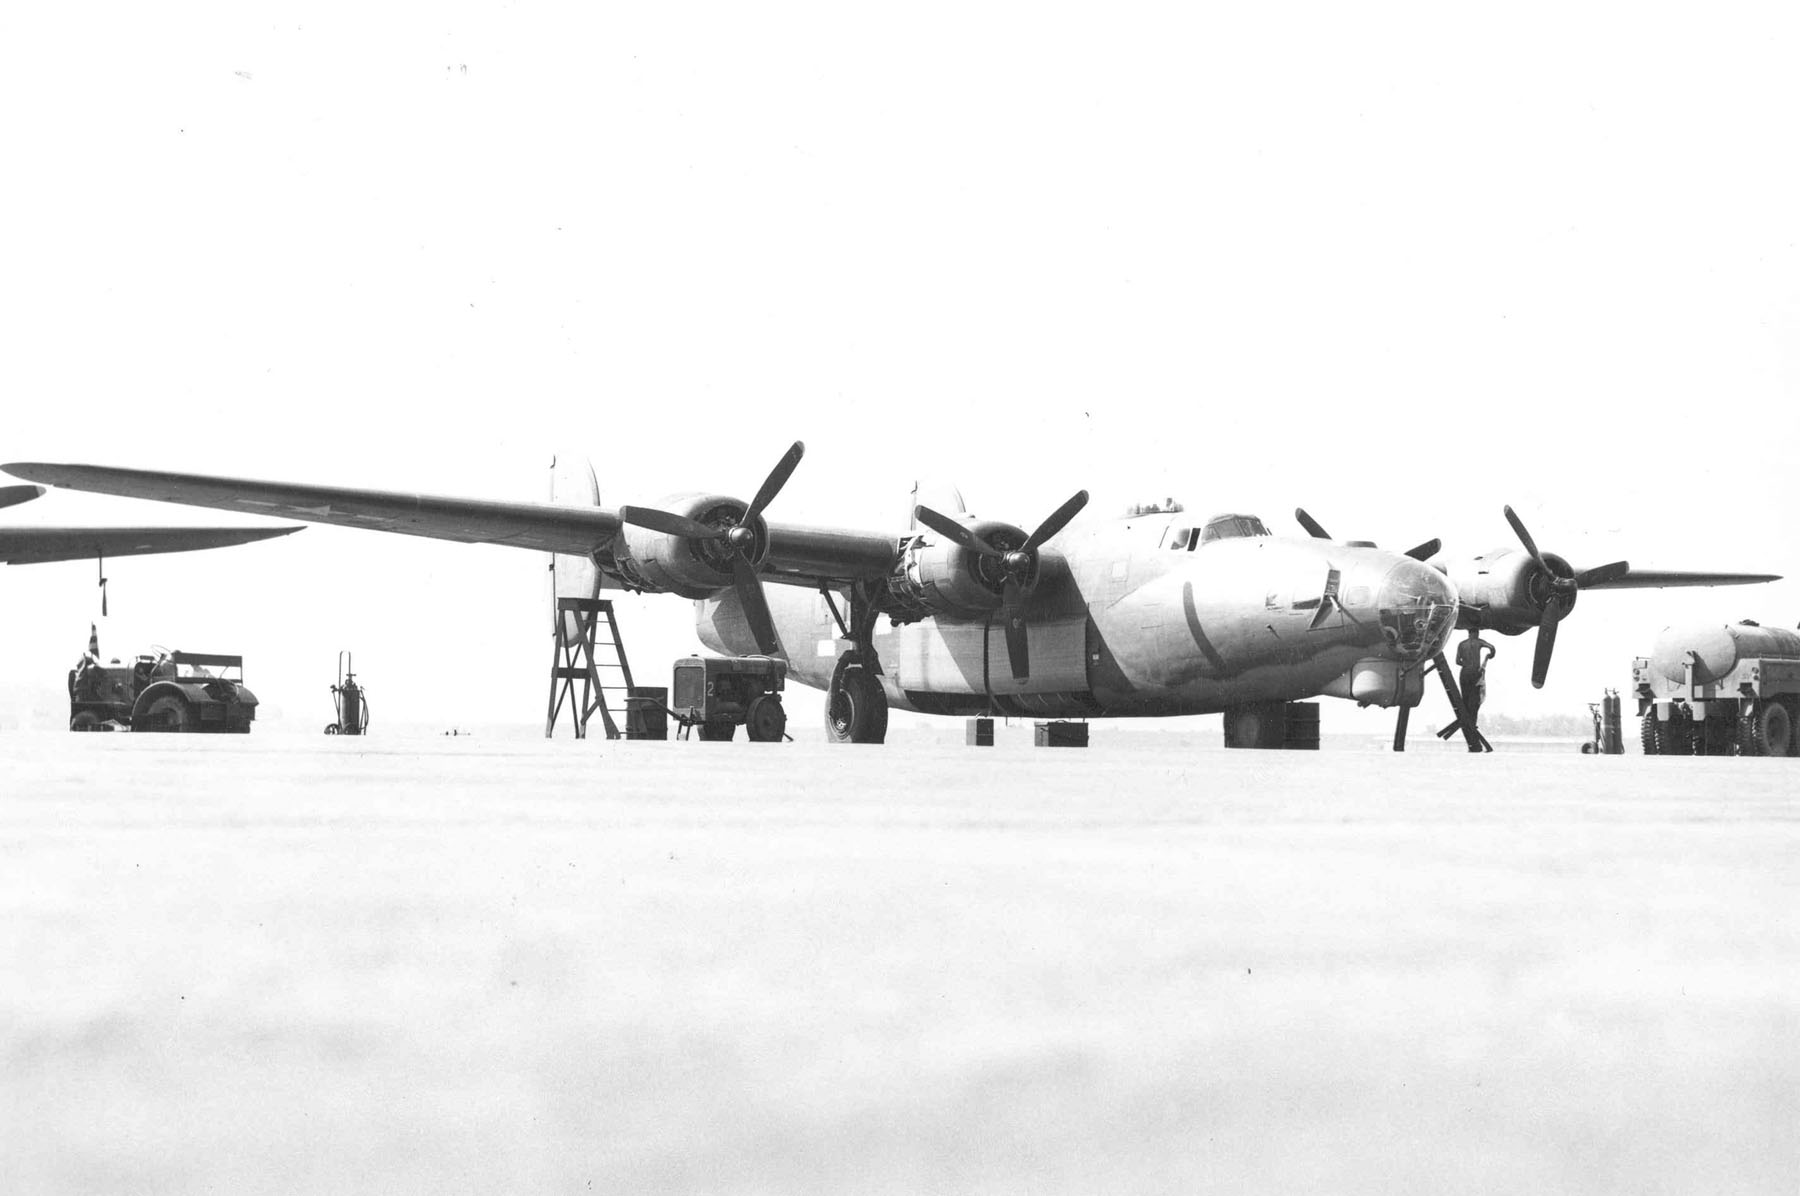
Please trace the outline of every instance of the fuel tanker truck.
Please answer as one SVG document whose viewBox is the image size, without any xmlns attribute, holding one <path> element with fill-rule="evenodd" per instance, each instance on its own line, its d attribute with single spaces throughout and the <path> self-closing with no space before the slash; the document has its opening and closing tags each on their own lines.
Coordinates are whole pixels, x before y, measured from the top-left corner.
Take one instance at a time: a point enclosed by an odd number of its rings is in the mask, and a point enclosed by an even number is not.
<svg viewBox="0 0 1800 1196">
<path fill-rule="evenodd" d="M 1747 620 L 1734 624 L 1709 624 L 1665 628 L 1650 655 L 1633 660 L 1633 680 L 1641 722 L 1642 745 L 1645 755 L 1721 755 L 1800 756 L 1800 633 Z"/>
</svg>

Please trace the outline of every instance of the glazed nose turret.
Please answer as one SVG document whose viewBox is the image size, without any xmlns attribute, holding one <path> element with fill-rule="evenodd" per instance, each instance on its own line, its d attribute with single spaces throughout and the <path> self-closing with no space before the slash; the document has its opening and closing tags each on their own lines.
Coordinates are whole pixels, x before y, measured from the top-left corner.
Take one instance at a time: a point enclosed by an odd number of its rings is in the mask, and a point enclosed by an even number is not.
<svg viewBox="0 0 1800 1196">
<path fill-rule="evenodd" d="M 1419 561 L 1401 557 L 1386 573 L 1377 589 L 1376 605 L 1382 634 L 1390 647 L 1401 659 L 1409 661 L 1427 658 L 1441 652 L 1455 628 L 1458 608 L 1456 589 L 1447 577 Z"/>
</svg>

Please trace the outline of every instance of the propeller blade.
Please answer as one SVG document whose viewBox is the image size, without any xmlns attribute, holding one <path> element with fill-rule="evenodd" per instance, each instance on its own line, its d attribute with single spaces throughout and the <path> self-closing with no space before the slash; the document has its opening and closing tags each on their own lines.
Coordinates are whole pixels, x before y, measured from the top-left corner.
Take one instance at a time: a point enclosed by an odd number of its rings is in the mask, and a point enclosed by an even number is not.
<svg viewBox="0 0 1800 1196">
<path fill-rule="evenodd" d="M 1056 535 L 1089 501 L 1088 491 L 1081 490 L 1071 497 L 1038 526 L 1018 551 L 1029 553 Z"/>
<path fill-rule="evenodd" d="M 691 539 L 718 539 L 727 535 L 725 531 L 676 514 L 646 507 L 622 506 L 619 510 L 619 517 L 625 523 L 670 535 Z"/>
<path fill-rule="evenodd" d="M 1302 508 L 1295 508 L 1295 518 L 1312 537 L 1329 540 L 1333 539 L 1326 530 Z"/>
<path fill-rule="evenodd" d="M 1023 616 L 1019 609 L 1023 596 L 1023 587 L 1010 578 L 1004 585 L 1002 612 L 1006 623 L 1005 632 L 1009 659 L 1012 675 L 1015 680 L 1024 680 L 1029 678 L 1029 656 L 1028 633 Z"/>
<path fill-rule="evenodd" d="M 1533 659 L 1532 686 L 1540 689 L 1544 686 L 1557 635 L 1557 628 L 1566 610 L 1560 602 L 1552 601 L 1546 606 L 1539 625 Z"/>
<path fill-rule="evenodd" d="M 1004 558 L 1005 554 L 996 550 L 977 537 L 968 526 L 921 505 L 914 509 L 915 518 L 932 530 L 971 550 L 990 557 Z"/>
<path fill-rule="evenodd" d="M 1522 521 L 1509 505 L 1505 505 L 1503 509 L 1505 517 L 1526 549 L 1528 554 L 1542 566 L 1546 565 L 1537 547 Z"/>
<path fill-rule="evenodd" d="M 804 442 L 796 441 L 783 456 L 765 480 L 750 504 L 744 519 L 744 523 L 751 523 L 782 489 L 793 473 L 804 453 Z"/>
<path fill-rule="evenodd" d="M 775 632 L 771 615 L 755 566 L 741 553 L 734 553 L 732 559 L 735 588 L 759 651 L 765 655 L 777 654 L 780 650 L 780 644 Z"/>
<path fill-rule="evenodd" d="M 1580 587 L 1594 585 L 1603 586 L 1627 575 L 1630 571 L 1629 561 L 1617 561 L 1576 573 L 1575 580 Z"/>
<path fill-rule="evenodd" d="M 1406 551 L 1404 555 L 1422 562 L 1437 554 L 1442 546 L 1441 539 L 1433 538 Z"/>
</svg>

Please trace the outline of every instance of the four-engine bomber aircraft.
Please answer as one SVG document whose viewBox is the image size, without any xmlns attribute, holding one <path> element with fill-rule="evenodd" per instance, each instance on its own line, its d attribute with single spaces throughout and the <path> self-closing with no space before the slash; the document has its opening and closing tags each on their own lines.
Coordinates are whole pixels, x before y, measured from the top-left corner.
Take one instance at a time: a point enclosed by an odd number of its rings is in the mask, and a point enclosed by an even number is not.
<svg viewBox="0 0 1800 1196">
<path fill-rule="evenodd" d="M 802 459 L 796 442 L 748 501 L 721 494 L 677 494 L 652 507 L 600 508 L 591 469 L 564 467 L 551 504 L 514 503 L 72 464 L 16 463 L 0 467 L 22 478 L 64 487 L 450 540 L 508 545 L 579 561 L 590 598 L 595 584 L 695 599 L 698 635 L 708 648 L 727 655 L 783 654 L 795 679 L 827 691 L 827 732 L 839 742 L 882 742 L 890 707 L 933 714 L 1074 717 L 1147 717 L 1223 712 L 1228 745 L 1278 748 L 1285 737 L 1285 703 L 1326 695 L 1399 710 L 1401 747 L 1406 713 L 1422 699 L 1425 672 L 1435 668 L 1473 751 L 1481 742 L 1442 657 L 1458 626 L 1514 634 L 1537 629 L 1533 684 L 1544 682 L 1558 627 L 1583 589 L 1728 584 L 1774 580 L 1771 574 L 1642 572 L 1621 561 L 1582 570 L 1538 548 L 1510 507 L 1505 513 L 1522 545 L 1462 560 L 1438 558 L 1438 540 L 1396 554 L 1366 542 L 1333 540 L 1302 510 L 1295 514 L 1311 537 L 1276 537 L 1256 516 L 1228 513 L 1196 521 L 1174 504 L 1136 509 L 1115 520 L 1075 519 L 1088 499 L 1079 492 L 1029 531 L 1012 524 L 919 506 L 913 530 L 884 533 L 770 522 L 763 514 Z M 560 593 L 577 570 L 558 571 Z"/>
<path fill-rule="evenodd" d="M 210 527 L 30 526 L 0 526 L 0 561 L 13 565 L 95 559 L 103 565 L 106 557 L 170 553 L 239 545 L 268 539 L 302 530 L 298 527 Z M 42 485 L 0 486 L 0 508 L 33 500 L 45 493 Z"/>
</svg>

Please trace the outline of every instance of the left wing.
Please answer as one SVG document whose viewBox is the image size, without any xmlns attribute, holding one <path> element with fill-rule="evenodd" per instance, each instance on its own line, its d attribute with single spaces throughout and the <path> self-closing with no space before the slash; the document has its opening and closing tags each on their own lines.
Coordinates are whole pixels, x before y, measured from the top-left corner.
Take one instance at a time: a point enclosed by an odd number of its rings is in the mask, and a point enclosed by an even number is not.
<svg viewBox="0 0 1800 1196">
<path fill-rule="evenodd" d="M 303 529 L 296 527 L 257 528 L 111 527 L 35 527 L 0 527 L 0 561 L 13 565 L 188 551 L 238 545 L 283 536 Z"/>
<path fill-rule="evenodd" d="M 609 547 L 622 525 L 619 511 L 596 507 L 512 502 L 77 464 L 8 463 L 0 469 L 28 480 L 73 489 L 467 543 L 487 543 L 547 552 L 590 556 Z M 763 565 L 771 580 L 802 584 L 883 576 L 892 565 L 895 537 L 844 529 L 799 526 L 769 522 L 769 549 Z"/>
</svg>

